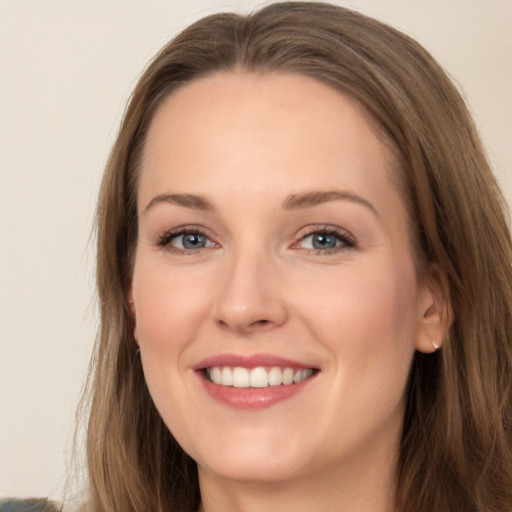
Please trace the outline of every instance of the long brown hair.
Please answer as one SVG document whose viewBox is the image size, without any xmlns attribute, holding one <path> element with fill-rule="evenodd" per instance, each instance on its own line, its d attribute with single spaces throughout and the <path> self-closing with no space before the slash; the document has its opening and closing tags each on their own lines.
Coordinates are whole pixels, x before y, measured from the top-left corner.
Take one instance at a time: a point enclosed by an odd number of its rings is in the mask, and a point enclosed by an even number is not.
<svg viewBox="0 0 512 512">
<path fill-rule="evenodd" d="M 87 511 L 168 511 L 195 512 L 200 500 L 196 466 L 175 441 L 158 414 L 148 393 L 133 337 L 133 325 L 126 296 L 130 281 L 137 236 L 136 192 L 139 161 L 149 124 L 163 99 L 179 86 L 210 73 L 238 68 L 249 71 L 298 73 L 315 79 L 354 99 L 394 144 L 400 159 L 403 190 L 423 259 L 443 277 L 454 319 L 441 350 L 432 357 L 417 353 L 413 361 L 396 476 L 396 509 L 406 512 L 449 511 L 508 512 L 512 510 L 511 382 L 512 370 L 512 250 L 505 205 L 464 102 L 442 69 L 420 45 L 395 29 L 347 9 L 323 3 L 274 3 L 251 15 L 216 14 L 194 23 L 163 48 L 144 72 L 133 92 L 103 178 L 97 213 L 97 283 L 102 324 L 90 375 L 90 414 L 87 443 L 90 496 Z"/>
</svg>

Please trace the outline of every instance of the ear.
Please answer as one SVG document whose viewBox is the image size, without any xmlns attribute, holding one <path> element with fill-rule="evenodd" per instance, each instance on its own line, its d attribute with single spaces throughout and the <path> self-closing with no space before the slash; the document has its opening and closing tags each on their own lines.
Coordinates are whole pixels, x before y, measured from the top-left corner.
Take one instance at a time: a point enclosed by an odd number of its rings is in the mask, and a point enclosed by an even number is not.
<svg viewBox="0 0 512 512">
<path fill-rule="evenodd" d="M 133 297 L 133 292 L 131 286 L 127 292 L 127 300 L 130 312 L 134 322 L 134 337 L 135 341 L 139 341 L 137 339 L 138 336 L 137 333 L 136 314 L 135 305 Z"/>
<path fill-rule="evenodd" d="M 442 346 L 443 341 L 453 320 L 452 315 L 449 297 L 449 289 L 446 280 L 436 267 L 431 267 L 423 279 L 418 304 L 418 322 L 416 334 L 415 346 L 418 351 L 425 353 L 432 353 Z"/>
</svg>

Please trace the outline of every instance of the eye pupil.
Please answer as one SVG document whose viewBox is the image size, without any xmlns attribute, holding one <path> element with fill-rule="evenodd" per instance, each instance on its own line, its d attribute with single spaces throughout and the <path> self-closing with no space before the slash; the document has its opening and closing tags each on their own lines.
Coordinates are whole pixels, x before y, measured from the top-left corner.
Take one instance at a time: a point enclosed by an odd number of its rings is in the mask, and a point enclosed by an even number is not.
<svg viewBox="0 0 512 512">
<path fill-rule="evenodd" d="M 201 248 L 206 246 L 206 237 L 203 235 L 195 233 L 192 233 L 183 235 L 182 243 L 184 248 L 190 249 L 194 249 Z"/>
<path fill-rule="evenodd" d="M 313 248 L 318 249 L 328 249 L 336 247 L 337 238 L 335 236 L 326 234 L 319 233 L 313 235 L 312 242 Z"/>
</svg>

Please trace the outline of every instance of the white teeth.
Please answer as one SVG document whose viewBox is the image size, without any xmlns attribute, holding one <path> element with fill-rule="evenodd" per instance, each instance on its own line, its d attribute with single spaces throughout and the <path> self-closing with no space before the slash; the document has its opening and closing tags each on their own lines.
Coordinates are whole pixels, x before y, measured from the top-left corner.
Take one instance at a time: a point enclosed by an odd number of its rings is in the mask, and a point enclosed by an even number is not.
<svg viewBox="0 0 512 512">
<path fill-rule="evenodd" d="M 207 375 L 212 382 L 219 385 L 228 386 L 233 386 L 239 388 L 245 388 L 249 387 L 256 388 L 263 388 L 269 386 L 289 385 L 293 383 L 300 383 L 313 375 L 313 369 L 295 369 L 288 367 L 284 368 L 278 367 L 272 367 L 269 369 L 262 367 L 257 367 L 252 369 L 248 369 L 243 367 L 212 367 L 207 370 Z"/>
<path fill-rule="evenodd" d="M 255 387 L 262 388 L 268 386 L 268 374 L 265 368 L 259 367 L 251 370 L 250 375 L 250 387 Z"/>
<path fill-rule="evenodd" d="M 224 385 L 228 386 L 233 385 L 233 375 L 232 370 L 228 367 L 224 367 L 222 370 L 221 377 L 221 381 Z"/>
<path fill-rule="evenodd" d="M 214 382 L 220 382 L 222 381 L 221 374 L 221 368 L 217 367 L 213 367 L 211 370 L 211 378 L 213 381 Z"/>
<path fill-rule="evenodd" d="M 235 387 L 242 388 L 249 387 L 249 371 L 245 368 L 237 367 L 233 369 L 232 377 L 233 375 L 232 385 Z M 224 384 L 221 382 L 215 382 L 219 384 Z"/>
<path fill-rule="evenodd" d="M 280 368 L 272 367 L 268 374 L 268 383 L 270 386 L 274 386 L 281 385 L 283 382 L 283 376 L 282 372 Z"/>
<path fill-rule="evenodd" d="M 293 380 L 295 383 L 300 382 L 310 377 L 313 373 L 312 369 L 300 369 L 302 370 L 297 370 L 294 374 Z"/>
<path fill-rule="evenodd" d="M 283 372 L 283 384 L 285 385 L 289 385 L 293 383 L 294 371 L 292 368 L 285 368 Z"/>
</svg>

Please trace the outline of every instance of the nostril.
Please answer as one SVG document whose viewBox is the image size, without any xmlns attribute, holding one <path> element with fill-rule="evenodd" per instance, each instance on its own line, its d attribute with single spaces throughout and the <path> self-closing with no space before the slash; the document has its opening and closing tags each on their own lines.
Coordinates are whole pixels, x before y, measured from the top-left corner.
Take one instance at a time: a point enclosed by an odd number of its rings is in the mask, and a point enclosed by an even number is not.
<svg viewBox="0 0 512 512">
<path fill-rule="evenodd" d="M 238 295 L 232 290 L 231 295 L 222 295 L 219 299 L 213 312 L 213 318 L 219 327 L 239 332 L 253 332 L 259 330 L 268 330 L 283 324 L 286 321 L 287 315 L 286 309 L 280 297 L 265 297 L 255 294 L 249 296 L 241 294 L 240 289 Z"/>
<path fill-rule="evenodd" d="M 240 332 L 250 333 L 261 330 L 266 330 L 271 328 L 275 323 L 270 320 L 266 319 L 244 322 L 230 322 L 223 319 L 218 319 L 217 322 L 219 326 L 223 329 L 227 329 Z"/>
<path fill-rule="evenodd" d="M 271 320 L 263 319 L 261 320 L 253 321 L 247 326 L 247 330 L 251 331 L 256 330 L 258 330 L 270 328 L 274 325 L 275 325 Z"/>
<path fill-rule="evenodd" d="M 258 325 L 264 325 L 270 323 L 270 321 L 268 320 L 261 320 L 253 322 L 253 324 Z"/>
</svg>

